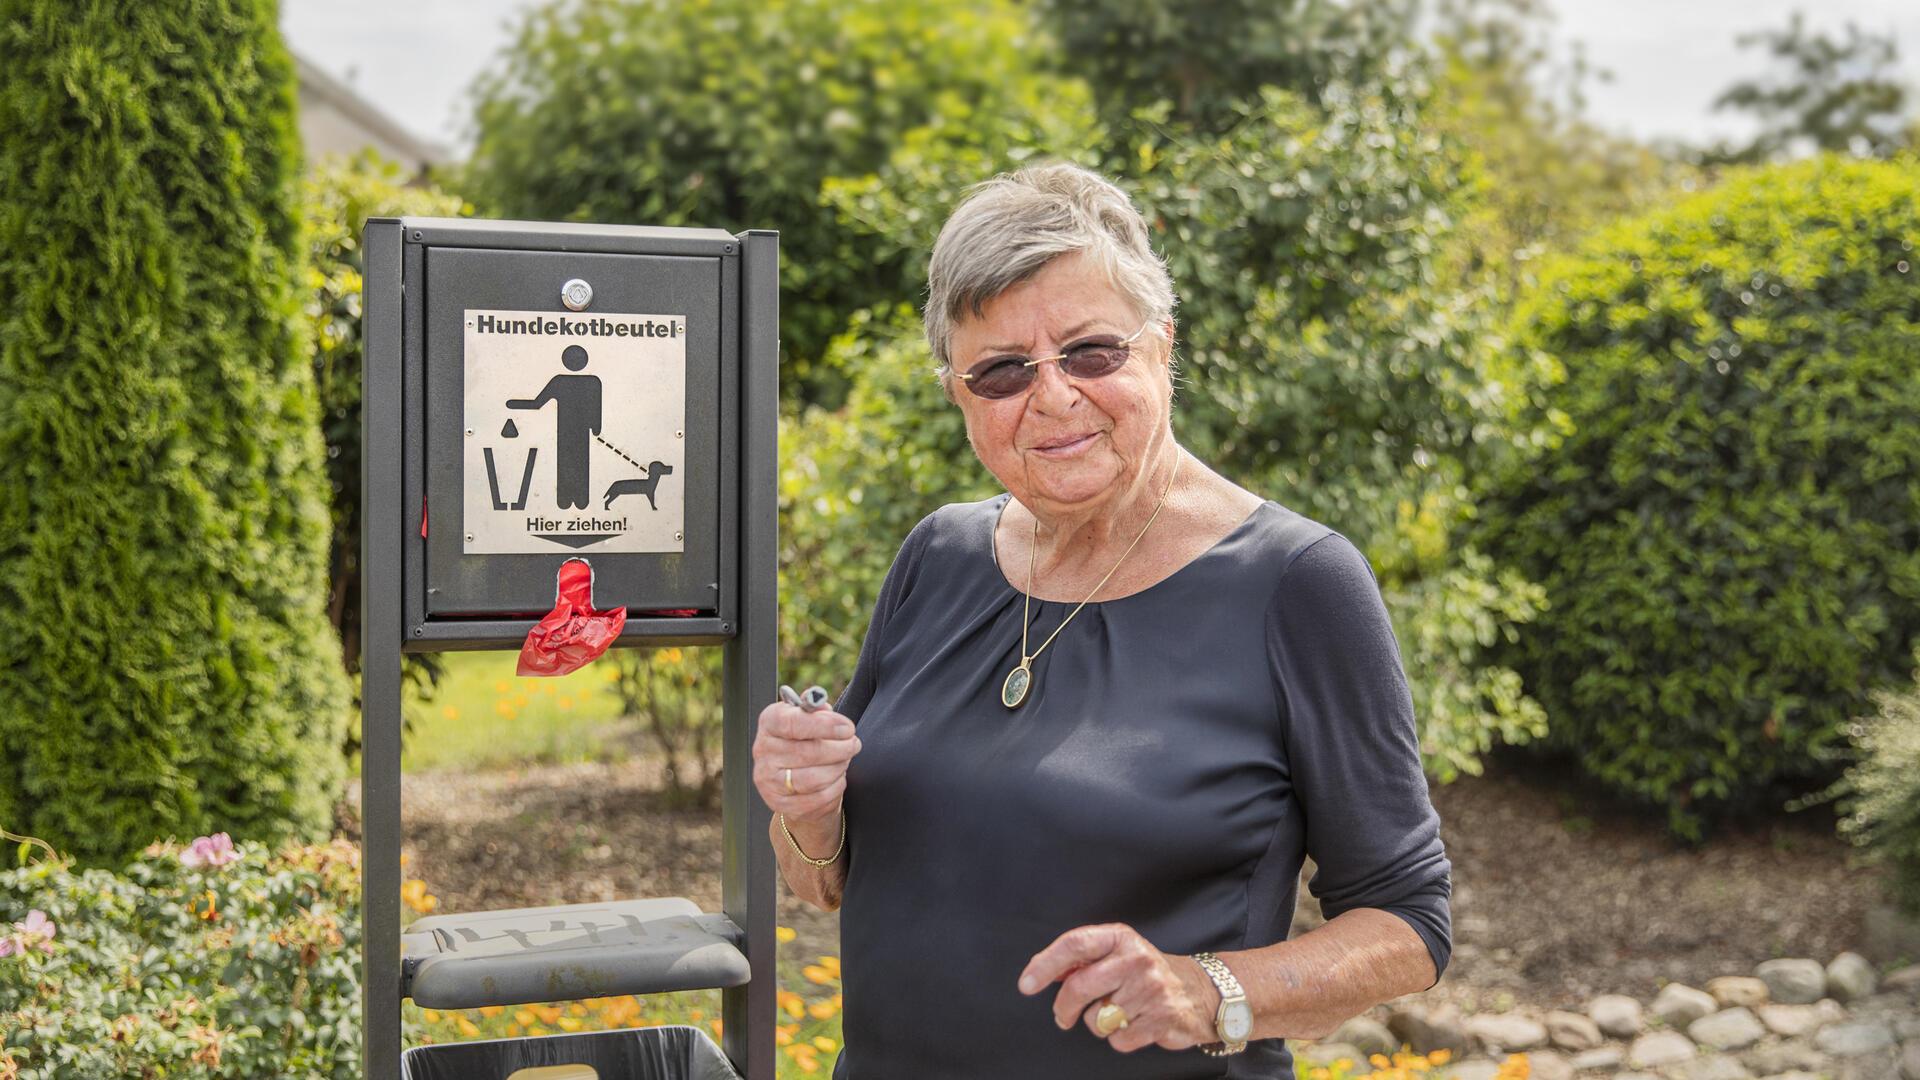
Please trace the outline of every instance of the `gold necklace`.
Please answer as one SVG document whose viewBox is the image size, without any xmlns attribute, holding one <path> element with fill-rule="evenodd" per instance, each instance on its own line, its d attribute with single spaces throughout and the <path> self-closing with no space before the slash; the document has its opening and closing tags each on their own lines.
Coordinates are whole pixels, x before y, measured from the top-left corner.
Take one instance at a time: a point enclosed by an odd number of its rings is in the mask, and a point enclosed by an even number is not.
<svg viewBox="0 0 1920 1080">
<path fill-rule="evenodd" d="M 1029 578 L 1023 607 L 1022 660 L 1007 676 L 1002 687 L 1002 702 L 1009 710 L 1018 707 L 1025 699 L 1033 681 L 1032 663 L 1104 585 L 1137 545 L 1154 522 L 1170 491 L 1178 472 L 1181 460 L 1176 446 L 1176 460 L 1168 482 L 1147 522 L 1121 557 L 1088 595 L 1046 640 L 1042 645 L 1031 654 L 1027 652 L 1031 597 L 1037 548 L 1037 515 L 1034 521 L 1030 552 Z"/>
</svg>

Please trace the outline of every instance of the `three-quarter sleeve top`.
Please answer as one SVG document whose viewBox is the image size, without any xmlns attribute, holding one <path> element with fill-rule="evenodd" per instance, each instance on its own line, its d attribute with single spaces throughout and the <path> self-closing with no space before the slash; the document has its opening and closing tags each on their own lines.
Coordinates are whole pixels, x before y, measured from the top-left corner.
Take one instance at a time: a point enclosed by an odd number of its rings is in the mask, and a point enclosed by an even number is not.
<svg viewBox="0 0 1920 1080">
<path fill-rule="evenodd" d="M 938 509 L 910 532 L 887 575 L 852 678 L 836 708 L 855 721 L 863 747 L 847 771 L 847 875 L 841 912 L 844 1040 L 836 1080 L 1292 1078 L 1291 1056 L 1282 1039 L 1259 1040 L 1226 1059 L 1152 1046 L 1122 1055 L 1080 1025 L 1060 1031 L 1050 1011 L 1059 984 L 1028 997 L 1015 984 L 1031 957 L 1075 926 L 1125 922 L 1165 953 L 1238 952 L 1288 937 L 1304 855 L 1318 868 L 1308 884 L 1329 919 L 1358 906 L 1383 909 L 1407 921 L 1442 972 L 1450 955 L 1450 870 L 1419 758 L 1412 702 L 1386 609 L 1366 557 L 1338 532 L 1268 500 L 1204 554 L 1140 593 L 1087 605 L 1035 662 L 1029 697 L 1014 710 L 1000 702 L 1001 683 L 1020 660 L 1023 595 L 1000 570 L 993 543 L 1007 495 Z M 1074 604 L 1034 599 L 1030 639 L 1036 647 L 1070 614 Z"/>
</svg>

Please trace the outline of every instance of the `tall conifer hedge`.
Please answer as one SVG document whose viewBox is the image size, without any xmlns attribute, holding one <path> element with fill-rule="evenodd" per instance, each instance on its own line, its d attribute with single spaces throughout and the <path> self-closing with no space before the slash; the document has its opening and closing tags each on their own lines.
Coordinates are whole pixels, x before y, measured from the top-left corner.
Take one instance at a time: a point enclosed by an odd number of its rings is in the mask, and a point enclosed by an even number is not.
<svg viewBox="0 0 1920 1080">
<path fill-rule="evenodd" d="M 339 782 L 347 689 L 323 607 L 328 518 L 312 375 L 299 327 L 295 288 L 300 265 L 293 71 L 270 0 L 201 0 L 77 5 L 61 0 L 0 0 L 0 411 L 0 823 L 95 862 L 121 858 L 157 837 L 218 831 L 267 838 L 322 829 Z"/>
</svg>

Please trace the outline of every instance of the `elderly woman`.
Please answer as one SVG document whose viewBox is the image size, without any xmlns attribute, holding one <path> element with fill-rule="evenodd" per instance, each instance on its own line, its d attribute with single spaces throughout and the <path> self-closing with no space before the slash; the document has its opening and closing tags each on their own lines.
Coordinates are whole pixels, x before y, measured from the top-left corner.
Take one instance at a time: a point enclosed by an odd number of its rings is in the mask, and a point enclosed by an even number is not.
<svg viewBox="0 0 1920 1080">
<path fill-rule="evenodd" d="M 909 533 L 886 577 L 851 681 L 833 710 L 768 705 L 754 746 L 756 787 L 776 814 L 771 831 L 783 876 L 797 896 L 841 914 L 845 1047 L 834 1076 L 854 1080 L 1292 1077 L 1286 1038 L 1321 1038 L 1370 1005 L 1432 986 L 1450 956 L 1450 871 L 1419 759 L 1411 700 L 1386 610 L 1366 559 L 1341 533 L 1231 483 L 1179 446 L 1171 429 L 1174 290 L 1134 207 L 1114 185 L 1076 166 L 1028 167 L 978 186 L 945 225 L 932 253 L 925 332 L 975 452 L 1006 493 L 933 511 Z M 1327 923 L 1288 939 L 1304 855 Z"/>
</svg>

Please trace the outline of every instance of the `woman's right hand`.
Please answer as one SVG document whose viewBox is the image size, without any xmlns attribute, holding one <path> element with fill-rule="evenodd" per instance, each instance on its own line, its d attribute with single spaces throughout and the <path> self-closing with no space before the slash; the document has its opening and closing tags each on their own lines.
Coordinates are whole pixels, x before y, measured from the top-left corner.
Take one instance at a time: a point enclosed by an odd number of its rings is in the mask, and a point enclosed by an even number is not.
<svg viewBox="0 0 1920 1080">
<path fill-rule="evenodd" d="M 754 784 L 768 806 L 791 823 L 837 822 L 845 790 L 848 765 L 862 747 L 851 719 L 829 709 L 811 712 L 782 701 L 765 706 L 759 717 L 757 736 L 752 748 Z M 787 772 L 790 768 L 792 791 L 788 789 Z"/>
</svg>

